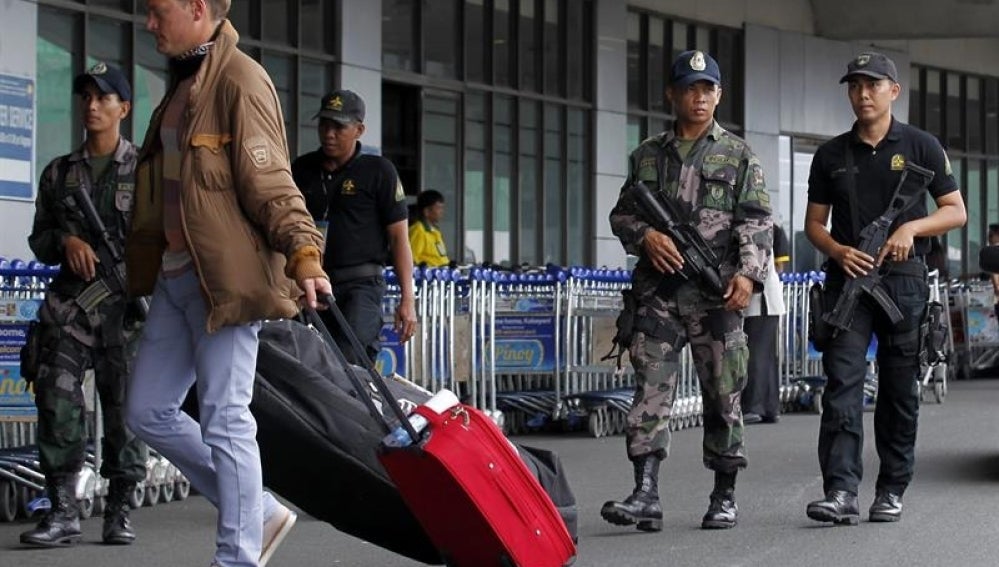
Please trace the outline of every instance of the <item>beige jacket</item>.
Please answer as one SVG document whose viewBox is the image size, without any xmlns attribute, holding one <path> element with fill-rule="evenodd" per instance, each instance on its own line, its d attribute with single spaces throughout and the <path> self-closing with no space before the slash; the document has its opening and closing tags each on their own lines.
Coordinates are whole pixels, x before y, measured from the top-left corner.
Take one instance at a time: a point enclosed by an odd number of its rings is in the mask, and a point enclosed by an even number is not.
<svg viewBox="0 0 999 567">
<path fill-rule="evenodd" d="M 238 35 L 228 21 L 224 21 L 214 44 L 195 77 L 190 92 L 185 127 L 179 134 L 183 149 L 181 161 L 181 223 L 209 309 L 207 328 L 210 333 L 223 326 L 294 315 L 297 311 L 296 299 L 300 292 L 292 280 L 323 276 L 320 261 L 322 238 L 305 206 L 304 199 L 292 180 L 281 109 L 273 84 L 261 66 L 237 49 Z M 154 113 L 138 160 L 132 228 L 126 240 L 126 262 L 130 294 L 151 295 L 158 275 L 165 246 L 162 180 L 163 157 L 159 131 L 163 113 L 172 93 L 172 88 Z"/>
</svg>

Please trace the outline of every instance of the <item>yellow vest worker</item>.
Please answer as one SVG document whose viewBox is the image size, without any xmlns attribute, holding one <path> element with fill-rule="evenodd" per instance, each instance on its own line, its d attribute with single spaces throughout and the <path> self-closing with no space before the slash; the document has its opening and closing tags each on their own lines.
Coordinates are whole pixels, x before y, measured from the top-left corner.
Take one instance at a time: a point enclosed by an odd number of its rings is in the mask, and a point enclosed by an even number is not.
<svg viewBox="0 0 999 567">
<path fill-rule="evenodd" d="M 416 207 L 418 218 L 409 228 L 409 238 L 412 251 L 414 264 L 432 267 L 439 267 L 449 265 L 449 260 L 442 233 L 437 226 L 444 216 L 444 197 L 440 192 L 433 190 L 425 190 L 418 195 Z"/>
<path fill-rule="evenodd" d="M 413 263 L 419 265 L 424 264 L 429 267 L 439 267 L 449 265 L 449 260 L 441 231 L 437 228 L 424 220 L 419 220 L 409 227 L 409 238 L 413 254 Z"/>
</svg>

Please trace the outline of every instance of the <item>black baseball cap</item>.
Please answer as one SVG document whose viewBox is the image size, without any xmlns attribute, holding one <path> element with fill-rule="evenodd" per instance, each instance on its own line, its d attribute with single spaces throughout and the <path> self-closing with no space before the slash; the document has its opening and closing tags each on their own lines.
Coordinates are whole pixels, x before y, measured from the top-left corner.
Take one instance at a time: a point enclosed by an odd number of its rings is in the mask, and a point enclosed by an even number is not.
<svg viewBox="0 0 999 567">
<path fill-rule="evenodd" d="M 888 57 L 880 53 L 874 52 L 866 52 L 860 54 L 848 63 L 847 73 L 838 81 L 841 83 L 847 82 L 852 75 L 863 75 L 878 79 L 888 79 L 896 83 L 898 75 L 895 63 Z"/>
<path fill-rule="evenodd" d="M 94 83 L 103 94 L 116 93 L 122 101 L 130 102 L 132 95 L 131 89 L 128 81 L 124 74 L 118 69 L 99 61 L 84 73 L 75 77 L 73 84 L 73 93 L 78 94 L 82 93 L 87 84 Z"/>
<path fill-rule="evenodd" d="M 685 87 L 696 81 L 708 81 L 716 85 L 721 85 L 721 74 L 717 62 L 707 53 L 697 50 L 691 50 L 684 52 L 677 56 L 672 65 L 669 80 L 669 85 L 677 87 Z"/>
<path fill-rule="evenodd" d="M 320 108 L 314 118 L 327 119 L 345 124 L 352 123 L 360 123 L 364 121 L 365 113 L 365 105 L 360 96 L 349 90 L 336 90 L 323 97 Z"/>
</svg>

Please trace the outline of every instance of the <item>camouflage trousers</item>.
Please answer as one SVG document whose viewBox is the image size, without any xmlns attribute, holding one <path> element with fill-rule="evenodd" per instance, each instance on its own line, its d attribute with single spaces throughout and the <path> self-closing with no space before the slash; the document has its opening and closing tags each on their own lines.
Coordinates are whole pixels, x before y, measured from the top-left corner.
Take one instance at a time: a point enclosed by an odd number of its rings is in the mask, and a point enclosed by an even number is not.
<svg viewBox="0 0 999 567">
<path fill-rule="evenodd" d="M 138 482 L 145 479 L 147 448 L 125 426 L 123 414 L 128 377 L 128 349 L 122 329 L 124 309 L 119 305 L 102 306 L 90 314 L 83 312 L 71 299 L 61 298 L 50 293 L 39 312 L 42 344 L 38 374 L 34 384 L 35 399 L 38 412 L 38 444 L 41 470 L 49 479 L 79 473 L 84 463 L 87 438 L 85 395 L 83 385 L 85 371 L 92 367 L 103 416 L 102 476 Z"/>
<path fill-rule="evenodd" d="M 703 461 L 706 468 L 728 473 L 748 465 L 743 444 L 743 428 L 740 397 L 747 380 L 748 346 L 741 312 L 726 311 L 718 300 L 707 299 L 694 285 L 685 284 L 669 299 L 655 297 L 639 307 L 636 319 L 636 333 L 629 353 L 636 375 L 636 390 L 632 407 L 628 416 L 627 447 L 629 458 L 658 452 L 664 459 L 669 453 L 671 437 L 669 423 L 677 393 L 682 347 L 689 342 L 703 401 Z"/>
</svg>

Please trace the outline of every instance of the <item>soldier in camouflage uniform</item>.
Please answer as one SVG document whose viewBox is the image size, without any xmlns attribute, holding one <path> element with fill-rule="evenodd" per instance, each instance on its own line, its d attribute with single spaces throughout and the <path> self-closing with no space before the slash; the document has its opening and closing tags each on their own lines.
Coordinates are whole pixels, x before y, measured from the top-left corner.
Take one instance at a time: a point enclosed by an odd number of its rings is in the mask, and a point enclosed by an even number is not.
<svg viewBox="0 0 999 567">
<path fill-rule="evenodd" d="M 605 520 L 618 525 L 635 525 L 642 531 L 661 531 L 662 515 L 658 493 L 658 469 L 669 452 L 670 436 L 669 422 L 676 395 L 681 348 L 689 342 L 702 391 L 704 420 L 703 463 L 715 473 L 715 484 L 702 528 L 729 528 L 735 525 L 738 513 L 733 493 L 737 471 L 748 466 L 744 450 L 740 395 L 747 379 L 748 350 L 742 314 L 754 290 L 761 290 L 772 257 L 771 212 L 760 163 L 745 142 L 722 128 L 712 117 L 721 95 L 719 66 L 710 56 L 697 50 L 681 53 L 672 65 L 667 95 L 678 117 L 674 129 L 645 140 L 631 156 L 629 176 L 609 222 L 628 253 L 640 257 L 634 272 L 632 292 L 636 304 L 632 329 L 618 329 L 631 337 L 630 356 L 638 381 L 633 405 L 628 417 L 627 453 L 634 466 L 635 491 L 623 501 L 608 501 L 600 511 Z M 719 268 L 726 291 L 722 297 L 708 290 L 695 279 L 685 280 L 678 275 L 684 261 L 670 237 L 654 229 L 628 187 L 640 180 L 671 201 L 692 225 L 721 260 Z"/>
<path fill-rule="evenodd" d="M 118 70 L 100 63 L 74 79 L 74 93 L 79 95 L 88 140 L 74 152 L 51 161 L 42 174 L 36 204 L 36 211 L 29 245 L 40 261 L 63 266 L 50 284 L 33 333 L 38 333 L 38 365 L 34 382 L 38 419 L 38 448 L 51 508 L 36 528 L 20 535 L 23 544 L 47 547 L 68 545 L 80 541 L 79 512 L 75 499 L 77 479 L 84 463 L 86 436 L 83 379 L 86 368 L 93 368 L 104 417 L 103 463 L 100 474 L 110 480 L 102 537 L 106 544 L 129 544 L 136 538 L 128 520 L 128 496 L 145 476 L 146 447 L 126 429 L 122 415 L 128 371 L 126 327 L 134 327 L 121 286 L 102 274 L 104 266 L 98 266 L 99 234 L 88 224 L 72 192 L 80 187 L 87 192 L 110 235 L 120 246 L 131 213 L 136 157 L 135 147 L 118 133 L 120 124 L 130 110 L 131 93 L 127 80 Z"/>
</svg>

